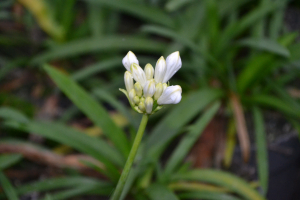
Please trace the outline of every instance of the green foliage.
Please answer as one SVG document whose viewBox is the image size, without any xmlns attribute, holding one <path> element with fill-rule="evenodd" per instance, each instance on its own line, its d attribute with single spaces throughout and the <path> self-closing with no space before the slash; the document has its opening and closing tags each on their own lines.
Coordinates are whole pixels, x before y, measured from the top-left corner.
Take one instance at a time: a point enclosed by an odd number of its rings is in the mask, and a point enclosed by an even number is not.
<svg viewBox="0 0 300 200">
<path fill-rule="evenodd" d="M 57 120 L 60 122 L 46 122 L 35 119 L 34 114 L 38 109 L 22 97 L 23 93 L 15 89 L 0 94 L 0 132 L 13 131 L 24 141 L 24 134 L 33 133 L 46 138 L 45 148 L 50 150 L 53 146 L 47 144 L 48 140 L 63 145 L 67 145 L 74 150 L 88 155 L 98 160 L 104 166 L 100 167 L 83 161 L 88 166 L 97 170 L 106 177 L 105 181 L 83 177 L 68 176 L 61 178 L 54 178 L 30 183 L 14 188 L 2 171 L 0 175 L 1 187 L 9 200 L 34 191 L 45 192 L 44 199 L 70 199 L 75 196 L 90 195 L 109 196 L 114 188 L 129 152 L 131 143 L 130 135 L 136 132 L 139 117 L 131 112 L 129 105 L 123 103 L 121 93 L 117 90 L 124 87 L 123 78 L 124 69 L 121 61 L 127 51 L 131 50 L 137 55 L 141 65 L 150 62 L 154 67 L 155 57 L 179 50 L 184 66 L 175 76 L 171 84 L 181 84 L 183 89 L 183 98 L 180 104 L 166 108 L 150 118 L 149 134 L 145 135 L 121 198 L 142 199 L 160 199 L 163 195 L 167 199 L 264 199 L 248 184 L 239 178 L 221 171 L 207 170 L 190 170 L 190 165 L 184 162 L 188 153 L 212 118 L 221 110 L 226 110 L 226 116 L 234 125 L 233 108 L 229 106 L 232 94 L 237 95 L 244 111 L 253 110 L 256 152 L 259 183 L 265 196 L 268 186 L 267 141 L 264 128 L 264 111 L 272 110 L 285 116 L 299 132 L 300 100 L 292 97 L 286 90 L 300 76 L 300 43 L 296 43 L 297 32 L 290 33 L 285 29 L 283 21 L 285 10 L 290 3 L 286 0 L 269 1 L 229 0 L 151 0 L 147 1 L 131 0 L 106 0 L 62 1 L 58 0 L 44 1 L 45 16 L 36 14 L 29 8 L 20 16 L 16 13 L 10 13 L 15 2 L 11 0 L 6 0 L 0 3 L 0 16 L 2 20 L 9 19 L 22 27 L 0 33 L 1 54 L 0 61 L 0 84 L 9 82 L 11 74 L 18 70 L 31 72 L 40 80 L 39 84 L 46 85 L 44 69 L 59 90 L 46 88 L 44 95 L 54 93 L 59 96 L 61 91 L 75 104 Z M 99 136 L 89 136 L 83 131 L 72 128 L 63 123 L 71 121 L 82 113 L 104 133 Z M 0 166 L 2 170 L 21 160 L 22 156 L 18 154 L 0 156 Z M 126 129 L 116 125 L 106 108 L 110 107 L 127 118 Z M 178 136 L 182 137 L 164 164 L 160 162 L 167 149 Z M 41 34 L 37 27 L 46 32 Z"/>
</svg>

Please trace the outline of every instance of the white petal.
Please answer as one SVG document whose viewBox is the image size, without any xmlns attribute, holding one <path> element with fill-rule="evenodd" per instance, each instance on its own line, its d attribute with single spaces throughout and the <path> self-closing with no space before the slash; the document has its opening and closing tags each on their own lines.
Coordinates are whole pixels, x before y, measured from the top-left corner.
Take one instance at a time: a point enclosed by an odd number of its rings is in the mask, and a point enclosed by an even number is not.
<svg viewBox="0 0 300 200">
<path fill-rule="evenodd" d="M 163 81 L 163 83 L 165 83 L 180 69 L 182 65 L 181 59 L 178 51 L 169 55 L 166 60 L 166 64 L 167 68 Z"/>
<path fill-rule="evenodd" d="M 146 112 L 149 114 L 151 114 L 153 106 L 153 99 L 151 97 L 147 97 L 145 100 L 145 104 Z"/>
<path fill-rule="evenodd" d="M 146 79 L 145 73 L 142 68 L 138 65 L 134 63 L 133 63 L 130 68 L 131 68 L 131 70 L 134 80 L 140 83 L 142 87 L 144 87 L 146 83 L 147 80 Z"/>
<path fill-rule="evenodd" d="M 160 56 L 160 60 L 159 58 L 156 64 L 155 70 L 155 74 L 154 78 L 156 82 L 157 83 L 162 82 L 165 76 L 167 68 L 166 62 L 163 56 L 161 58 Z"/>
<path fill-rule="evenodd" d="M 146 77 L 147 80 L 153 79 L 154 71 L 154 69 L 152 65 L 148 63 L 145 67 L 144 70 Z"/>
<path fill-rule="evenodd" d="M 136 63 L 138 66 L 139 64 L 139 60 L 138 62 L 137 58 L 133 52 L 129 51 L 125 57 L 123 58 L 122 62 L 124 66 L 127 70 L 127 71 L 131 72 L 130 68 L 131 66 L 131 64 Z"/>
<path fill-rule="evenodd" d="M 155 91 L 155 81 L 156 80 L 152 79 L 148 81 L 147 82 L 144 87 L 143 92 L 144 90 L 144 97 L 152 97 L 154 95 Z"/>
<path fill-rule="evenodd" d="M 175 104 L 180 103 L 182 95 L 181 97 L 182 90 L 180 86 L 178 85 L 174 86 L 171 86 L 167 87 L 157 101 L 157 102 L 159 105 L 170 104 Z"/>
<path fill-rule="evenodd" d="M 129 93 L 132 88 L 133 90 L 133 79 L 132 74 L 128 71 L 126 71 L 124 75 L 124 80 L 126 88 L 126 89 Z"/>
</svg>

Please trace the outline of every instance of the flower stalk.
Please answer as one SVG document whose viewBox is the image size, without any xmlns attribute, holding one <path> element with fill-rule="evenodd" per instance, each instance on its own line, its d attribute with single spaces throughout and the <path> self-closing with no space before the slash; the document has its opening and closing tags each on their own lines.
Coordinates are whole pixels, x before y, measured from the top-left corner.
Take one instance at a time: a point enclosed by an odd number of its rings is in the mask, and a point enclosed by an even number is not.
<svg viewBox="0 0 300 200">
<path fill-rule="evenodd" d="M 149 116 L 148 114 L 143 114 L 143 115 L 138 131 L 134 140 L 133 145 L 131 149 L 128 157 L 124 167 L 123 171 L 117 184 L 117 186 L 110 200 L 119 200 L 119 199 L 121 195 L 128 176 L 132 165 L 134 161 L 135 157 L 141 141 L 147 124 Z"/>
</svg>

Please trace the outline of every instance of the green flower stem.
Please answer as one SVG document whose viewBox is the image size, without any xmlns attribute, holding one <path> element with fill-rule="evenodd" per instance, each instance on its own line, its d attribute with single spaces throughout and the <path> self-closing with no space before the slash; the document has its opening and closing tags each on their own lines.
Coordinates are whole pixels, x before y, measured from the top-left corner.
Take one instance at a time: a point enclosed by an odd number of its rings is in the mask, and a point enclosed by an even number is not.
<svg viewBox="0 0 300 200">
<path fill-rule="evenodd" d="M 137 133 L 132 147 L 126 162 L 124 168 L 117 185 L 115 190 L 110 200 L 119 200 L 119 199 L 121 195 L 125 184 L 132 165 L 134 161 L 137 151 L 143 136 L 148 120 L 149 116 L 148 114 L 144 114 L 141 121 L 139 128 Z"/>
</svg>

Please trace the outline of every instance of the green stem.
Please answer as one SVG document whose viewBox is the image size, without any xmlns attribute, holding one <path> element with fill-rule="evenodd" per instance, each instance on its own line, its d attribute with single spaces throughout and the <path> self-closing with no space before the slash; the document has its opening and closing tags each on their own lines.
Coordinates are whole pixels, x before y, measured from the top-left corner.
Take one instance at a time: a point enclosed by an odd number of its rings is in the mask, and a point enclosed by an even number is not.
<svg viewBox="0 0 300 200">
<path fill-rule="evenodd" d="M 132 165 L 134 161 L 137 151 L 143 136 L 148 120 L 149 117 L 148 114 L 144 114 L 141 121 L 139 128 L 137 133 L 132 147 L 126 162 L 124 168 L 117 185 L 115 190 L 110 200 L 119 200 L 119 199 L 121 195 L 125 184 Z"/>
</svg>

